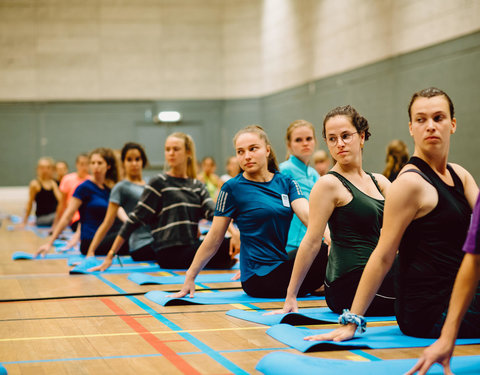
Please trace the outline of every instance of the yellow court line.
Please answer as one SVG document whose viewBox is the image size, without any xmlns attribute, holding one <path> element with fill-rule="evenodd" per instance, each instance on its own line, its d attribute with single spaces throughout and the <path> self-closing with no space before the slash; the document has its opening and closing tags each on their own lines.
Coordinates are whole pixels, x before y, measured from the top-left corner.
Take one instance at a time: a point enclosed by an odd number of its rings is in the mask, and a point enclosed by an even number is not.
<svg viewBox="0 0 480 375">
<path fill-rule="evenodd" d="M 238 308 L 236 309 L 247 310 L 254 310 L 250 307 L 246 306 L 242 304 L 229 304 L 233 307 Z"/>
<path fill-rule="evenodd" d="M 371 361 L 359 355 L 348 355 L 347 354 L 346 359 L 354 361 L 358 361 L 369 362 Z"/>
<path fill-rule="evenodd" d="M 94 334 L 55 336 L 25 337 L 27 338 L 10 338 L 0 339 L 0 342 L 15 342 L 20 341 L 41 340 L 64 339 L 84 338 L 105 337 L 128 336 L 138 335 L 142 333 L 132 332 L 126 333 L 118 333 L 98 334 Z M 172 330 L 164 331 L 160 331 L 144 332 L 151 334 L 173 334 L 188 333 L 211 332 L 243 330 L 251 330 L 268 329 L 269 327 L 265 326 L 263 327 L 238 327 L 228 328 L 206 329 L 188 330 L 170 331 Z"/>
<path fill-rule="evenodd" d="M 94 334 L 92 334 L 61 336 L 41 336 L 37 337 L 15 338 L 6 338 L 0 339 L 0 342 L 11 342 L 40 340 L 65 339 L 84 338 L 105 337 L 128 336 L 138 335 L 141 333 L 133 332 L 127 332 L 123 333 Z M 268 326 L 262 326 L 258 327 L 237 327 L 227 328 L 207 329 L 187 330 L 171 331 L 173 330 L 163 331 L 153 331 L 147 333 L 154 334 L 168 334 L 191 333 L 210 332 L 250 330 L 265 330 L 269 328 Z M 330 324 L 324 324 L 320 326 L 323 328 L 337 328 L 339 324 L 334 323 Z M 388 322 L 380 322 L 383 323 L 390 323 Z"/>
</svg>

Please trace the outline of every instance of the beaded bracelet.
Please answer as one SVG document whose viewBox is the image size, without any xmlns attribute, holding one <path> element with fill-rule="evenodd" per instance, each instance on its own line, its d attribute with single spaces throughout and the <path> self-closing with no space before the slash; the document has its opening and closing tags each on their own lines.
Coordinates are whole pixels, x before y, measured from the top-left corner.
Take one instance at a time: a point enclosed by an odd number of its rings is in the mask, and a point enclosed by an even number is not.
<svg viewBox="0 0 480 375">
<path fill-rule="evenodd" d="M 346 325 L 350 323 L 353 323 L 357 325 L 357 331 L 360 333 L 364 333 L 366 330 L 366 319 L 362 316 L 355 314 L 351 313 L 348 309 L 344 309 L 343 314 L 339 316 L 338 322 L 342 325 Z"/>
</svg>

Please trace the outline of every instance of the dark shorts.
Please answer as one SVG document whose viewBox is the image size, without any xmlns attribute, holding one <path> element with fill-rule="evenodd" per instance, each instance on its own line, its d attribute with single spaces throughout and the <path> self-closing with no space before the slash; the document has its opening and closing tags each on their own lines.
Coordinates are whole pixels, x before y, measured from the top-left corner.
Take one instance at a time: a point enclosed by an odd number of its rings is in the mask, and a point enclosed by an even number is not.
<svg viewBox="0 0 480 375">
<path fill-rule="evenodd" d="M 292 272 L 297 251 L 295 250 L 288 253 L 289 259 L 282 263 L 268 274 L 264 276 L 254 275 L 242 283 L 243 290 L 250 296 L 264 298 L 284 298 L 286 293 Z M 328 256 L 328 248 L 323 242 L 321 248 L 317 256 L 314 260 L 299 290 L 298 296 L 300 297 L 313 292 L 322 286 L 324 282 L 326 267 Z"/>
<path fill-rule="evenodd" d="M 331 283 L 325 282 L 325 296 L 328 307 L 334 312 L 338 314 L 342 314 L 344 309 L 350 309 L 362 274 L 364 270 L 356 270 L 343 275 Z M 393 272 L 391 270 L 386 276 L 382 284 L 376 294 L 365 315 L 368 316 L 386 316 L 395 315 L 394 307 L 395 301 Z"/>
<path fill-rule="evenodd" d="M 192 245 L 186 245 L 160 249 L 155 251 L 155 259 L 161 268 L 172 269 L 186 269 L 190 267 L 198 248 L 201 244 L 201 240 L 197 243 Z M 219 269 L 229 269 L 236 263 L 236 259 L 232 260 L 229 254 L 229 247 L 230 239 L 225 238 L 214 256 L 210 260 L 204 268 Z"/>
</svg>

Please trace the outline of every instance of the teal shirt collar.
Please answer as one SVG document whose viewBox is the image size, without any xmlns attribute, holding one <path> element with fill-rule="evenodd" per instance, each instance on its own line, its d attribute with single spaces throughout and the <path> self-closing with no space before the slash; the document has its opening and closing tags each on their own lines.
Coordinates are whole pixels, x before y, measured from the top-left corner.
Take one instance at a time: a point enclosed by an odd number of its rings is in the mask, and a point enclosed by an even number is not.
<svg viewBox="0 0 480 375">
<path fill-rule="evenodd" d="M 290 155 L 290 160 L 294 166 L 295 166 L 305 172 L 304 173 L 308 175 L 308 165 L 304 164 L 305 163 L 298 158 L 293 155 Z"/>
</svg>

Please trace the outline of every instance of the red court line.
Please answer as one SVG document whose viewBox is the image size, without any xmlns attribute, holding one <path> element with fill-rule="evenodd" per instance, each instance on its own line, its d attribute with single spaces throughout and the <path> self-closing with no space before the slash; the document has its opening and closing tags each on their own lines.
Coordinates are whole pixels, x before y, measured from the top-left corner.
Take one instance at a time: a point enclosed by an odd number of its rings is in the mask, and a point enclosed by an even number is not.
<svg viewBox="0 0 480 375">
<path fill-rule="evenodd" d="M 194 368 L 179 355 L 166 345 L 166 344 L 151 333 L 142 325 L 132 317 L 127 315 L 125 311 L 123 310 L 111 300 L 107 298 L 102 298 L 101 301 L 105 304 L 126 323 L 133 329 L 140 334 L 141 337 L 166 358 L 179 370 L 184 374 L 199 374 L 201 373 Z M 184 340 L 174 340 L 177 341 L 186 341 Z"/>
</svg>

